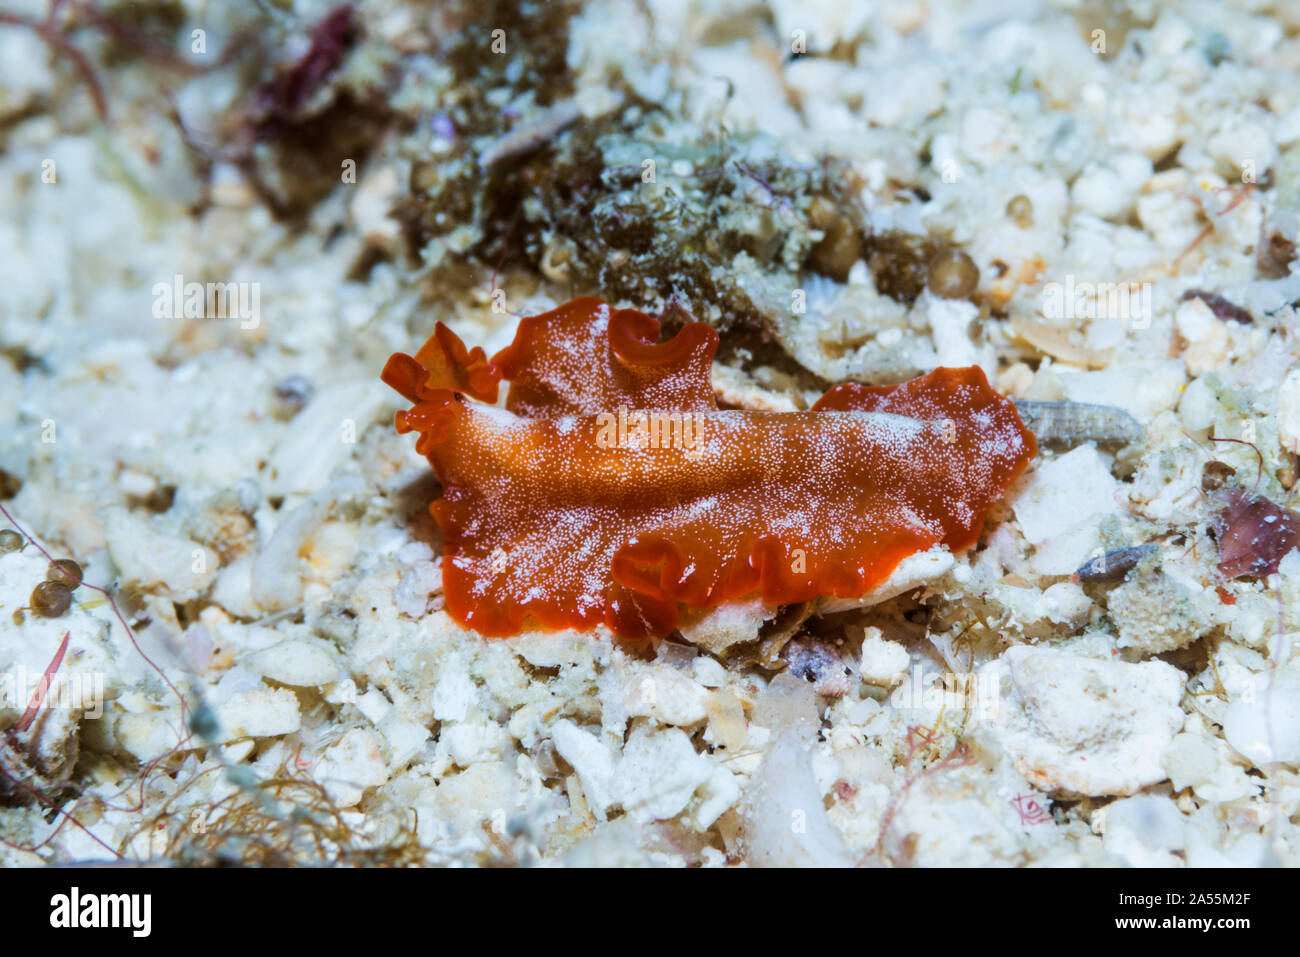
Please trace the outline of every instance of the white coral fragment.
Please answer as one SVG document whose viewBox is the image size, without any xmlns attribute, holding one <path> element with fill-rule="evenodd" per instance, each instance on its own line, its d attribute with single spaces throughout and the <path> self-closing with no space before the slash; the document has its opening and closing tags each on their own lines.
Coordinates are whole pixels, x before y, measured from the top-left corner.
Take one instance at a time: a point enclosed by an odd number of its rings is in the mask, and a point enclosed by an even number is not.
<svg viewBox="0 0 1300 957">
<path fill-rule="evenodd" d="M 981 669 L 981 677 L 996 675 L 999 698 L 996 710 L 986 723 L 998 734 L 1022 775 L 1040 788 L 1084 795 L 1126 795 L 1166 778 L 1159 756 L 1185 721 L 1180 704 L 1184 681 L 1178 669 L 1157 660 L 1138 664 L 1085 658 L 1045 647 L 1017 645 Z"/>
</svg>

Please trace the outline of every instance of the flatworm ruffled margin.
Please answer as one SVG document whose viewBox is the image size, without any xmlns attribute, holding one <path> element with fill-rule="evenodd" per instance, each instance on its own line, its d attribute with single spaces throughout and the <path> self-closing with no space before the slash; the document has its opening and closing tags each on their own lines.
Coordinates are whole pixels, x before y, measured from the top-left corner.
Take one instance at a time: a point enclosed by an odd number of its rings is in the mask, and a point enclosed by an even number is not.
<svg viewBox="0 0 1300 957">
<path fill-rule="evenodd" d="M 513 343 L 488 361 L 481 348 L 469 349 L 442 323 L 416 356 L 393 355 L 382 378 L 414 404 L 395 418 L 399 432 L 418 432 L 417 450 L 428 457 L 445 490 L 432 509 L 446 536 L 442 569 L 447 612 L 486 636 L 513 635 L 529 627 L 589 629 L 602 624 L 624 637 L 664 637 L 687 615 L 754 594 L 776 605 L 820 596 L 857 597 L 887 578 L 902 559 L 939 543 L 958 550 L 976 542 L 988 512 L 1037 452 L 1035 442 L 1011 403 L 991 389 L 980 368 L 940 369 L 895 387 L 835 386 L 808 412 L 782 413 L 718 410 L 709 378 L 717 333 L 705 323 L 686 323 L 671 340 L 659 343 L 660 322 L 635 310 L 619 310 L 587 297 L 521 321 Z M 511 382 L 504 409 L 465 401 L 494 402 L 501 378 Z"/>
</svg>

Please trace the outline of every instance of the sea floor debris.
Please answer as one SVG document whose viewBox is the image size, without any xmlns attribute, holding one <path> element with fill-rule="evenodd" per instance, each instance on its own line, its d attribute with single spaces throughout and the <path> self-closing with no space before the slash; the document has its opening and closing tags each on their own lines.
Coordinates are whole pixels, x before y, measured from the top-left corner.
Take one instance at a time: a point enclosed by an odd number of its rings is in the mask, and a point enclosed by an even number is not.
<svg viewBox="0 0 1300 957">
<path fill-rule="evenodd" d="M 1288 4 L 1034 3 L 1011 19 L 993 2 L 889 0 L 871 7 L 606 0 L 577 3 L 381 1 L 205 4 L 194 0 L 12 0 L 0 20 L 0 515 L 0 866 L 89 862 L 393 865 L 1239 865 L 1300 864 L 1300 556 L 1295 548 L 1300 444 L 1300 75 L 1300 11 Z M 867 596 L 769 607 L 756 599 L 720 607 L 639 650 L 594 633 L 535 631 L 487 642 L 447 615 L 429 466 L 391 427 L 401 401 L 376 380 L 386 358 L 444 324 L 491 355 L 508 343 L 519 319 L 589 293 L 663 317 L 667 333 L 690 314 L 720 333 L 711 385 L 724 409 L 806 411 L 832 382 L 897 383 L 941 366 L 975 366 L 1024 412 L 1042 447 L 970 551 L 916 553 Z"/>
</svg>

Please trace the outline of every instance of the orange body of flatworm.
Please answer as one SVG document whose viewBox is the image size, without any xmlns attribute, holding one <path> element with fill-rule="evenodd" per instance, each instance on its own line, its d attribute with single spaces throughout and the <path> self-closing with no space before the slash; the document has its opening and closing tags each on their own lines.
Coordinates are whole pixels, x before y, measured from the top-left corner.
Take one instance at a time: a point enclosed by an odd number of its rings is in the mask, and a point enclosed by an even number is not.
<svg viewBox="0 0 1300 957">
<path fill-rule="evenodd" d="M 989 509 L 1033 458 L 1037 445 L 1010 402 L 992 390 L 980 368 L 942 368 L 896 386 L 837 385 L 806 412 L 719 410 L 709 377 L 718 334 L 704 322 L 688 322 L 671 340 L 659 343 L 659 322 L 635 310 L 615 310 L 595 298 L 583 298 L 521 321 L 514 342 L 488 361 L 481 348 L 469 349 L 443 324 L 416 355 L 394 354 L 382 378 L 414 404 L 395 418 L 398 432 L 418 432 L 417 450 L 428 457 L 445 491 L 431 508 L 445 535 L 442 569 L 446 608 L 453 618 L 487 636 L 508 636 L 530 627 L 590 629 L 603 624 L 622 637 L 667 636 L 683 617 L 754 594 L 775 605 L 821 596 L 857 597 L 885 580 L 903 558 L 941 543 L 956 551 L 975 543 Z M 502 378 L 510 383 L 504 409 L 494 407 Z"/>
</svg>

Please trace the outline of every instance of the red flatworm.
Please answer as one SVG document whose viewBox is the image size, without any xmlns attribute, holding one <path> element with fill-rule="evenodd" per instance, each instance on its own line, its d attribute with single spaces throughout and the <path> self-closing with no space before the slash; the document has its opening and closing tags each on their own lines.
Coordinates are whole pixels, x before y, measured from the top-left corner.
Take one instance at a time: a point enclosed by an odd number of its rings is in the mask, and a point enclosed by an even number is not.
<svg viewBox="0 0 1300 957">
<path fill-rule="evenodd" d="M 469 349 L 443 324 L 414 357 L 396 353 L 385 366 L 382 379 L 415 404 L 395 417 L 398 432 L 418 432 L 417 450 L 428 457 L 445 491 L 431 507 L 446 536 L 442 568 L 446 607 L 453 618 L 487 636 L 513 635 L 528 627 L 588 629 L 603 624 L 624 637 L 667 636 L 683 616 L 752 594 L 776 605 L 824 596 L 857 597 L 886 579 L 902 559 L 939 543 L 958 550 L 976 542 L 987 513 L 1035 455 L 1036 443 L 1010 402 L 992 390 L 980 368 L 942 368 L 898 386 L 837 385 L 805 413 L 718 410 L 709 376 L 718 334 L 704 322 L 689 322 L 670 340 L 659 343 L 659 321 L 635 310 L 616 310 L 591 297 L 521 321 L 514 342 L 489 361 L 480 348 Z M 504 409 L 468 401 L 495 402 L 501 378 L 511 382 Z"/>
</svg>

